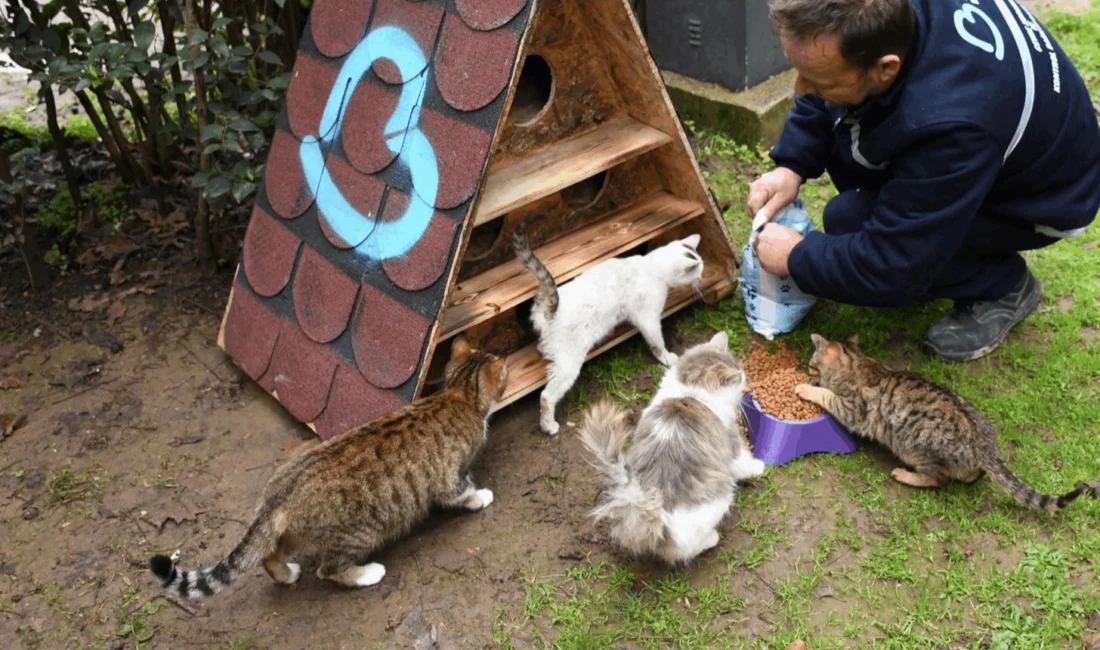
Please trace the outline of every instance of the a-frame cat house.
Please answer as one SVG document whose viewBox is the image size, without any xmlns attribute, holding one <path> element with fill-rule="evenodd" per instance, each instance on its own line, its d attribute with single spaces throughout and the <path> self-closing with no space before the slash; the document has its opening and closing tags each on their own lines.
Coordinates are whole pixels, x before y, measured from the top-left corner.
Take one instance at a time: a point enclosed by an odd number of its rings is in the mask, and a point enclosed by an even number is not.
<svg viewBox="0 0 1100 650">
<path fill-rule="evenodd" d="M 452 337 L 465 332 L 474 346 L 510 355 L 510 380 L 503 406 L 539 388 L 546 380 L 527 317 L 536 282 L 514 261 L 509 240 L 517 221 L 537 210 L 549 215 L 529 229 L 532 244 L 559 284 L 610 257 L 639 252 L 698 231 L 706 269 L 700 295 L 712 303 L 734 288 L 735 255 L 627 0 L 316 0 L 304 35 L 219 337 L 219 346 L 296 417 L 326 438 L 383 415 L 438 387 Z M 687 289 L 670 294 L 666 315 L 693 303 L 698 297 Z M 622 328 L 593 354 L 599 354 L 635 333 Z"/>
</svg>

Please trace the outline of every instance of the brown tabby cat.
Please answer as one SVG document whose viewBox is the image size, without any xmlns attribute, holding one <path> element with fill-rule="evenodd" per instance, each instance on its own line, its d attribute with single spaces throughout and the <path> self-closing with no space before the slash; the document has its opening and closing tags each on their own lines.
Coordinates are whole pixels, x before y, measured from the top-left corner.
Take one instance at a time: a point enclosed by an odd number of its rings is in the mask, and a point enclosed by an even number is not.
<svg viewBox="0 0 1100 650">
<path fill-rule="evenodd" d="M 379 583 L 386 571 L 380 563 L 358 564 L 386 543 L 408 533 L 413 526 L 426 518 L 432 506 L 456 507 L 477 511 L 493 503 L 493 492 L 476 487 L 469 472 L 470 464 L 487 440 L 489 411 L 503 393 L 507 380 L 506 359 L 472 349 L 461 336 L 452 343 L 452 356 L 445 370 L 445 387 L 439 394 L 417 400 L 391 414 L 318 445 L 280 468 L 270 479 L 254 519 L 235 549 L 215 566 L 193 571 L 177 571 L 174 558 L 157 554 L 149 564 L 164 588 L 185 598 L 197 599 L 219 593 L 246 571 L 261 563 L 275 582 L 292 585 L 302 573 L 298 564 L 285 561 L 296 548 L 319 551 L 318 576 L 348 587 L 363 587 Z"/>
<path fill-rule="evenodd" d="M 810 362 L 810 373 L 818 386 L 802 384 L 795 388 L 799 397 L 822 407 L 853 432 L 883 444 L 914 472 L 900 467 L 893 470 L 892 477 L 898 482 L 915 487 L 938 487 L 950 480 L 972 483 L 986 473 L 1022 505 L 1046 512 L 1056 512 L 1084 493 L 1095 498 L 1100 495 L 1100 483 L 1077 483 L 1073 491 L 1056 497 L 1039 493 L 1015 476 L 1004 464 L 999 454 L 994 427 L 973 405 L 953 392 L 915 373 L 892 370 L 862 352 L 858 345 L 858 333 L 841 342 L 829 341 L 817 334 L 812 334 L 815 352 Z"/>
</svg>

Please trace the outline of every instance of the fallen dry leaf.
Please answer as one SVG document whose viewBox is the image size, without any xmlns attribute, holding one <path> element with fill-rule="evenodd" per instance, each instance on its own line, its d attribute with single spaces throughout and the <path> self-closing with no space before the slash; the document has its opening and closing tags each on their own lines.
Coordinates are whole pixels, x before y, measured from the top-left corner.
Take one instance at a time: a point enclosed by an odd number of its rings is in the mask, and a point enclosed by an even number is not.
<svg viewBox="0 0 1100 650">
<path fill-rule="evenodd" d="M 1100 240 L 1093 240 L 1082 245 L 1082 249 L 1087 251 L 1100 246 Z"/>
<path fill-rule="evenodd" d="M 172 447 L 179 447 L 177 446 L 196 444 L 203 440 L 203 436 L 196 436 L 189 436 L 173 437 L 167 444 Z"/>
<path fill-rule="evenodd" d="M 172 521 L 177 525 L 181 525 L 188 521 L 193 522 L 197 521 L 197 516 L 205 512 L 187 496 L 182 496 L 157 507 L 161 514 L 151 517 L 152 521 L 158 526 L 158 530 L 162 531 L 168 522 Z"/>
<path fill-rule="evenodd" d="M 119 300 L 115 300 L 110 306 L 107 311 L 107 323 L 108 327 L 113 327 L 116 322 L 125 316 L 126 312 L 126 306 Z"/>
<path fill-rule="evenodd" d="M 68 306 L 69 310 L 90 313 L 100 311 L 109 305 L 110 299 L 105 296 L 96 298 L 91 295 L 87 295 L 82 298 L 74 298 L 69 301 Z"/>
<path fill-rule="evenodd" d="M 117 237 L 101 245 L 96 247 L 96 251 L 103 259 L 112 260 L 128 255 L 133 252 L 139 250 L 140 247 L 128 239 Z"/>
<path fill-rule="evenodd" d="M 1086 650 L 1100 650 L 1100 634 L 1096 633 L 1084 635 L 1084 646 Z"/>
<path fill-rule="evenodd" d="M 23 414 L 18 415 L 6 413 L 0 414 L 0 440 L 10 436 L 16 431 L 24 426 L 27 421 L 27 416 Z"/>
<path fill-rule="evenodd" d="M 145 295 L 152 295 L 156 293 L 149 285 L 141 285 L 124 290 L 115 295 L 118 300 L 126 298 L 137 293 L 141 293 Z"/>
<path fill-rule="evenodd" d="M 118 339 L 108 332 L 104 331 L 96 331 L 89 334 L 87 338 L 91 344 L 101 348 L 106 349 L 116 354 L 120 352 L 123 348 L 122 344 L 118 340 Z"/>
<path fill-rule="evenodd" d="M 25 372 L 16 372 L 0 378 L 0 389 L 9 390 L 24 388 L 27 384 L 29 375 Z"/>
<path fill-rule="evenodd" d="M 129 275 L 124 272 L 122 268 L 127 258 L 123 257 L 118 260 L 112 269 L 109 275 L 109 285 L 114 286 L 118 285 L 129 279 Z"/>
</svg>

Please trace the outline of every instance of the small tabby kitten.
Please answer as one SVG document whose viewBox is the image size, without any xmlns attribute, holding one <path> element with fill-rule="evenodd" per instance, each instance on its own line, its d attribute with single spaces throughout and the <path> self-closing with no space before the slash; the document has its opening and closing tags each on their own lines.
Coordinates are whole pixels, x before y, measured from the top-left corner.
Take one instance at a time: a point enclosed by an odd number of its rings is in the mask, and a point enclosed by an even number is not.
<svg viewBox="0 0 1100 650">
<path fill-rule="evenodd" d="M 432 505 L 478 511 L 493 503 L 493 492 L 476 487 L 469 472 L 470 464 L 487 440 L 489 412 L 502 394 L 507 380 L 506 359 L 471 349 L 462 336 L 452 343 L 452 356 L 445 370 L 445 388 L 438 394 L 417 400 L 395 412 L 318 445 L 280 468 L 270 479 L 255 516 L 237 547 L 215 566 L 191 571 L 177 571 L 174 558 L 158 554 L 150 560 L 151 569 L 166 589 L 184 598 L 197 599 L 218 593 L 260 562 L 275 581 L 292 585 L 302 573 L 298 564 L 286 562 L 289 554 L 301 548 L 320 552 L 317 576 L 351 588 L 377 584 L 386 572 L 380 563 L 359 564 L 386 543 L 407 534 L 413 526 L 426 518 Z"/>
<path fill-rule="evenodd" d="M 736 359 L 729 353 L 727 335 L 721 331 L 708 342 L 688 348 L 664 376 L 656 395 L 633 428 L 627 422 L 627 414 L 604 402 L 589 410 L 579 436 L 607 483 L 599 504 L 591 513 L 598 519 L 611 519 L 611 536 L 631 553 L 656 555 L 671 565 L 683 565 L 719 543 L 718 525 L 727 514 L 736 494 L 737 482 L 762 475 L 767 467 L 745 447 L 740 430 L 740 402 L 747 381 Z M 628 451 L 622 451 L 627 439 L 633 437 Z"/>
<path fill-rule="evenodd" d="M 560 428 L 555 418 L 556 405 L 576 381 L 588 353 L 619 325 L 627 321 L 638 329 L 660 363 L 669 367 L 677 357 L 666 349 L 661 328 L 661 317 L 670 287 L 698 286 L 702 277 L 704 264 L 696 249 L 700 241 L 698 234 L 674 241 L 643 255 L 609 259 L 594 266 L 558 288 L 544 264 L 534 255 L 526 236 L 527 225 L 538 215 L 526 217 L 516 228 L 513 235 L 513 247 L 518 259 L 537 279 L 538 287 L 531 314 L 532 323 L 539 336 L 539 351 L 547 363 L 548 382 L 540 396 L 540 426 L 546 434 L 555 435 Z"/>
<path fill-rule="evenodd" d="M 1056 512 L 1083 494 L 1100 497 L 1100 484 L 1078 483 L 1073 491 L 1057 497 L 1039 493 L 1015 476 L 1001 460 L 993 424 L 964 398 L 916 373 L 892 370 L 862 352 L 858 345 L 858 333 L 841 342 L 831 342 L 817 334 L 811 335 L 816 350 L 810 362 L 810 371 L 818 386 L 802 384 L 795 388 L 798 396 L 822 407 L 853 432 L 884 445 L 914 472 L 900 467 L 893 470 L 892 477 L 898 482 L 915 487 L 940 487 L 950 480 L 972 483 L 986 473 L 1022 505 L 1046 512 Z"/>
</svg>

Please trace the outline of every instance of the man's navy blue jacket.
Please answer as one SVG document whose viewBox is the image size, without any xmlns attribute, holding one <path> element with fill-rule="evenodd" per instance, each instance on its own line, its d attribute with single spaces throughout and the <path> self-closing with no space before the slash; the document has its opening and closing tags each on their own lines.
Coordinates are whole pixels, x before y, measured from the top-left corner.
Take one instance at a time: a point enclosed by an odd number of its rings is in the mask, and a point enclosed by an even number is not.
<svg viewBox="0 0 1100 650">
<path fill-rule="evenodd" d="M 858 233 L 834 235 L 813 232 L 793 250 L 788 261 L 790 275 L 803 292 L 854 304 L 900 304 L 921 298 L 962 245 L 975 214 L 1016 223 L 1028 222 L 1066 233 L 1090 224 L 1100 208 L 1100 127 L 1083 80 L 1049 32 L 1014 0 L 912 0 L 917 16 L 917 34 L 897 80 L 888 93 L 851 110 L 833 106 L 813 95 L 798 96 L 771 158 L 805 178 L 819 178 L 831 156 L 840 155 L 846 168 L 857 171 L 862 184 L 880 190 L 871 218 Z"/>
</svg>

